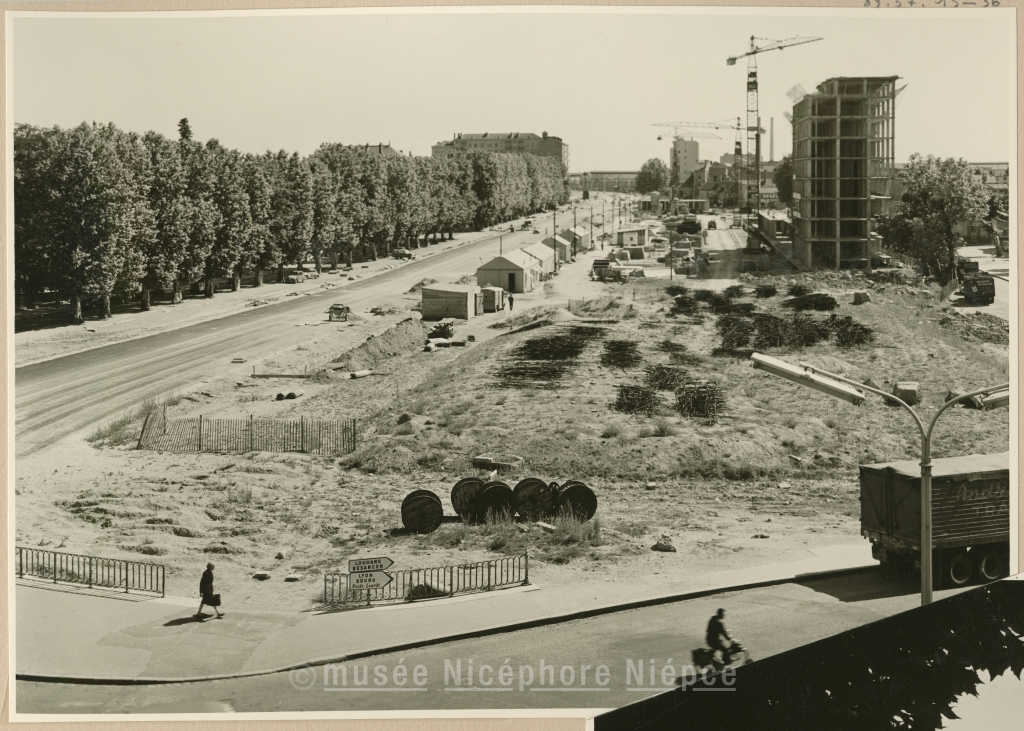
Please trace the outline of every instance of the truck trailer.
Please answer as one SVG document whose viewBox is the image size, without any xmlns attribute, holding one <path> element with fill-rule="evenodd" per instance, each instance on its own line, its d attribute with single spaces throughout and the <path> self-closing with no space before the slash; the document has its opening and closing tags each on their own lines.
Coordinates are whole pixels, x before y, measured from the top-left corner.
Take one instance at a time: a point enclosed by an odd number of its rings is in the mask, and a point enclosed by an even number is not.
<svg viewBox="0 0 1024 731">
<path fill-rule="evenodd" d="M 1005 453 L 936 459 L 932 461 L 932 546 L 933 584 L 936 589 L 965 585 L 972 580 L 993 581 L 1006 575 L 1009 563 L 1009 451 Z M 860 466 L 861 514 L 861 533 L 872 543 L 872 555 L 884 566 L 911 566 L 920 571 L 921 503 L 920 464 L 916 459 Z"/>
</svg>

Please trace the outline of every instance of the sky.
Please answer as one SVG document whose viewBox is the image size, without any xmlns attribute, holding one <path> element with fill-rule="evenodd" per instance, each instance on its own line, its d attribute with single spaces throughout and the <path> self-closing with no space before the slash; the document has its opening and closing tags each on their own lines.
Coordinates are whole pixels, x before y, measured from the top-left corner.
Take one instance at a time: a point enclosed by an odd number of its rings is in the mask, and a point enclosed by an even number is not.
<svg viewBox="0 0 1024 731">
<path fill-rule="evenodd" d="M 500 12 L 350 12 L 280 15 L 195 14 L 123 17 L 14 17 L 10 41 L 14 120 L 23 124 L 72 126 L 85 121 L 112 122 L 124 129 L 175 136 L 178 119 L 189 118 L 194 135 L 251 153 L 282 149 L 308 154 L 325 142 L 390 145 L 405 152 L 429 156 L 431 145 L 461 132 L 549 132 L 569 144 L 570 171 L 635 170 L 650 157 L 668 158 L 673 128 L 652 126 L 659 122 L 733 120 L 746 114 L 746 58 L 729 67 L 725 59 L 748 51 L 751 35 L 774 40 L 817 35 L 821 41 L 758 55 L 762 127 L 774 126 L 775 160 L 791 150 L 791 127 L 782 114 L 793 107 L 786 92 L 798 83 L 809 92 L 830 76 L 900 76 L 903 89 L 896 111 L 896 160 L 903 161 L 913 152 L 980 161 L 1008 161 L 1013 149 L 1013 16 L 999 11 L 843 12 L 792 9 L 771 14 L 761 9 L 679 12 L 657 7 L 646 12 L 533 8 Z M 721 139 L 699 139 L 701 159 L 715 159 L 735 146 L 733 130 L 693 129 Z M 762 159 L 769 159 L 770 141 L 765 134 Z"/>
</svg>

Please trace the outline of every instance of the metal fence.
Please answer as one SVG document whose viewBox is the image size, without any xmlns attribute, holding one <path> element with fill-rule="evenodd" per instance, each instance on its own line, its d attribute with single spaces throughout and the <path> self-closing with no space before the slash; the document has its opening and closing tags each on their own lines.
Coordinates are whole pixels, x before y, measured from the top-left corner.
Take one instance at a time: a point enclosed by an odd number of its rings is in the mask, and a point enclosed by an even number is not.
<svg viewBox="0 0 1024 731">
<path fill-rule="evenodd" d="M 400 571 L 387 571 L 393 579 L 382 589 L 360 589 L 350 588 L 348 574 L 338 572 L 324 574 L 323 605 L 370 603 L 374 601 L 408 601 L 503 588 L 518 585 L 528 585 L 529 558 L 526 554 L 476 563 Z"/>
<path fill-rule="evenodd" d="M 243 453 L 255 451 L 276 452 L 302 452 L 330 456 L 352 453 L 356 446 L 356 420 L 317 420 L 301 418 L 296 420 L 260 419 L 251 416 L 247 419 L 211 419 L 202 417 L 167 420 L 163 409 L 153 410 L 145 419 L 138 445 L 138 449 L 150 449 L 171 452 L 198 452 Z"/>
<path fill-rule="evenodd" d="M 16 546 L 16 570 L 19 578 L 27 576 L 67 583 L 83 584 L 90 587 L 123 588 L 126 593 L 132 590 L 165 594 L 165 569 L 163 565 L 73 554 Z"/>
</svg>

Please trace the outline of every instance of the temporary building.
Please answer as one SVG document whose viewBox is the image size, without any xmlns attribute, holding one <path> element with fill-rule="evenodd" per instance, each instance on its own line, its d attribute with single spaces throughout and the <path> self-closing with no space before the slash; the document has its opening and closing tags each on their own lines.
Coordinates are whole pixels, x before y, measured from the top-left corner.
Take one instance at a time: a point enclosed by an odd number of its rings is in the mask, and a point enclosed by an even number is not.
<svg viewBox="0 0 1024 731">
<path fill-rule="evenodd" d="M 521 250 L 516 250 L 494 258 L 478 268 L 477 275 L 478 285 L 500 287 L 511 293 L 519 293 L 532 291 L 541 274 L 540 264 L 537 259 Z"/>
<path fill-rule="evenodd" d="M 542 273 L 547 274 L 554 273 L 556 268 L 555 251 L 542 243 L 539 242 L 525 247 L 524 246 L 521 250 L 537 260 L 539 262 Z"/>
<path fill-rule="evenodd" d="M 483 296 L 479 287 L 470 285 L 438 284 L 422 286 L 422 300 L 421 317 L 425 320 L 452 318 L 467 320 L 476 315 L 483 314 Z"/>
<path fill-rule="evenodd" d="M 504 309 L 506 296 L 503 288 L 494 286 L 485 286 L 481 288 L 484 301 L 483 305 L 485 312 L 496 312 Z"/>
<path fill-rule="evenodd" d="M 576 243 L 576 251 L 581 252 L 590 250 L 591 246 L 591 241 L 590 232 L 580 224 L 574 227 L 566 229 L 559 235 L 571 244 L 575 238 Z"/>
<path fill-rule="evenodd" d="M 567 262 L 571 261 L 572 251 L 572 247 L 571 243 L 560 235 L 556 235 L 543 240 L 544 245 L 552 249 L 555 253 L 556 257 L 559 262 Z"/>
<path fill-rule="evenodd" d="M 642 247 L 647 244 L 647 236 L 648 232 L 646 228 L 630 228 L 628 229 L 622 229 L 617 232 L 616 239 L 616 245 L 624 247 L 633 247 L 637 246 Z"/>
</svg>

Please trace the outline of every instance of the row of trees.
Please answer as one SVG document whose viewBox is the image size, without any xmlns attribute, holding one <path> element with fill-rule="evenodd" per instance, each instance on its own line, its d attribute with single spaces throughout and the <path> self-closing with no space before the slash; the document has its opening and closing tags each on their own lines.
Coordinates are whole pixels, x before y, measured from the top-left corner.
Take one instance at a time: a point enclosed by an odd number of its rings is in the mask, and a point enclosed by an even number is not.
<svg viewBox="0 0 1024 731">
<path fill-rule="evenodd" d="M 15 271 L 18 294 L 29 302 L 49 292 L 71 302 L 71 322 L 82 323 L 82 302 L 99 301 L 103 318 L 111 315 L 111 298 L 139 296 L 142 310 L 149 309 L 153 291 L 170 290 L 173 303 L 181 300 L 184 287 L 200 287 L 212 298 L 216 280 L 230 277 L 232 291 L 240 288 L 243 275 L 254 275 L 258 287 L 270 271 L 281 281 L 288 263 L 302 268 L 310 259 L 319 272 L 325 260 L 353 262 L 353 256 L 374 259 L 419 238 L 481 228 L 553 207 L 568 199 L 567 173 L 559 160 L 531 155 L 477 152 L 428 157 L 378 154 L 378 150 L 326 143 L 308 157 L 282 151 L 260 155 L 243 154 L 211 140 L 204 144 L 194 140 L 187 118 L 181 120 L 176 141 L 153 132 L 140 135 L 110 125 L 85 124 L 69 129 L 16 125 L 14 140 L 15 184 Z"/>
</svg>

